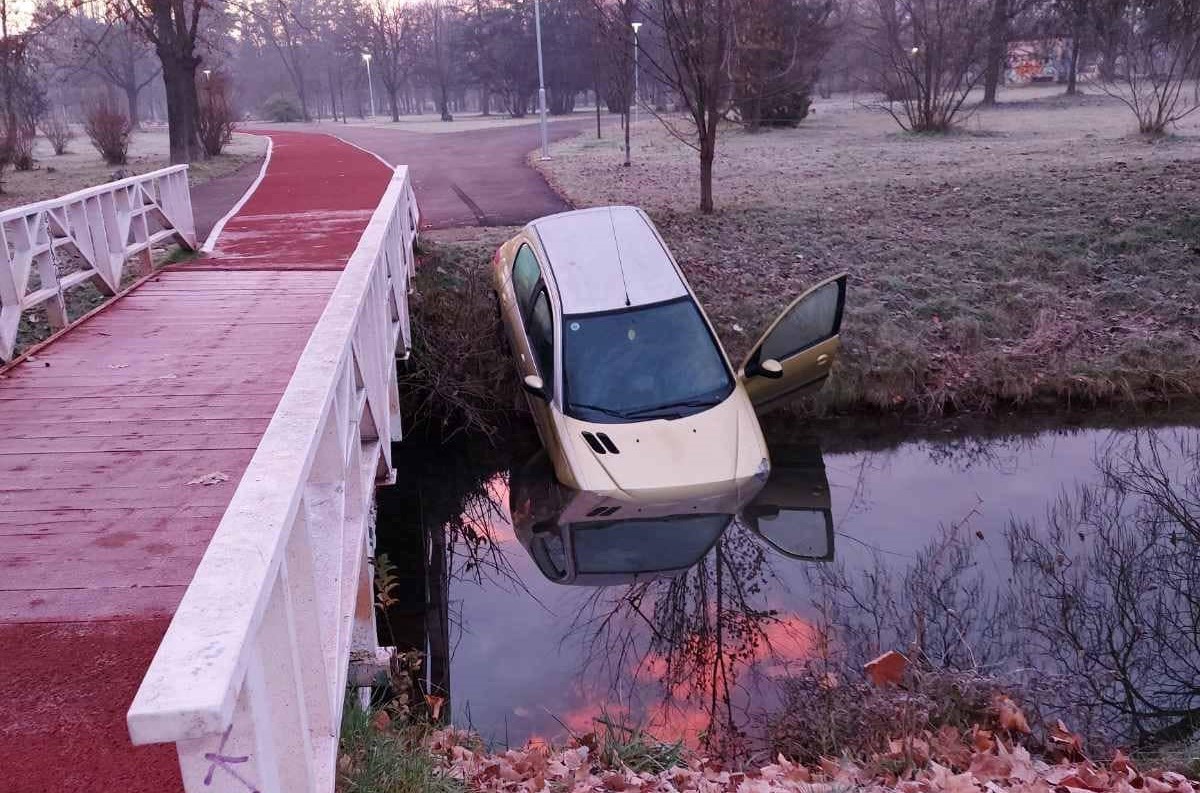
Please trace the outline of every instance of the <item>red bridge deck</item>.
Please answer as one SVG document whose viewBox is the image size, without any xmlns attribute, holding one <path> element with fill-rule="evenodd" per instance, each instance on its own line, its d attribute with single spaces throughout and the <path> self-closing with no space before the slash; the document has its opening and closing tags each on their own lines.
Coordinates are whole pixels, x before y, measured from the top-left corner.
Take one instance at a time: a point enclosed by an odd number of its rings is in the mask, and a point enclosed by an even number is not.
<svg viewBox="0 0 1200 793">
<path fill-rule="evenodd" d="M 274 151 L 264 180 L 223 232 L 213 257 L 167 269 L 0 376 L 0 695 L 0 792 L 170 793 L 181 789 L 173 746 L 133 748 L 127 736 L 124 712 L 286 385 L 328 296 L 391 176 L 376 158 L 329 136 L 272 132 Z"/>
</svg>

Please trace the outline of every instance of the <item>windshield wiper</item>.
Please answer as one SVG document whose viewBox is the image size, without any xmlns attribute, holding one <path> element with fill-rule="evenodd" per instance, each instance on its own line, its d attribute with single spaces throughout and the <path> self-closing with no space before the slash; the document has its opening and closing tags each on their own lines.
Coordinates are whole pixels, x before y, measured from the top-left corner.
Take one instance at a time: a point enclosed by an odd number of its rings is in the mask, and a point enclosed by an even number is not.
<svg viewBox="0 0 1200 793">
<path fill-rule="evenodd" d="M 666 412 L 677 418 L 681 415 L 677 412 L 679 408 L 708 408 L 720 404 L 720 399 L 689 399 L 631 411 L 627 415 L 632 418 L 652 416 L 660 412 Z"/>
<path fill-rule="evenodd" d="M 569 406 L 573 409 L 584 409 L 599 412 L 609 416 L 622 419 L 626 419 L 630 418 L 630 414 L 617 410 L 594 405 L 572 402 Z"/>
</svg>

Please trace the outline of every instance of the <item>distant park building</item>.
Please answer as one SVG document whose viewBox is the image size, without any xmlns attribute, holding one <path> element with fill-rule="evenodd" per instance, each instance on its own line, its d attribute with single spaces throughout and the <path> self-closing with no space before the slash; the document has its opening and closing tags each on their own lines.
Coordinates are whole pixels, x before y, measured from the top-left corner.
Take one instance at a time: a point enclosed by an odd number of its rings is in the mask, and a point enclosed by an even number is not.
<svg viewBox="0 0 1200 793">
<path fill-rule="evenodd" d="M 1047 38 L 1034 40 L 1016 41 L 1010 43 L 1005 81 L 1011 85 L 1018 85 L 1049 82 L 1066 82 L 1070 70 L 1071 48 L 1071 38 Z"/>
</svg>

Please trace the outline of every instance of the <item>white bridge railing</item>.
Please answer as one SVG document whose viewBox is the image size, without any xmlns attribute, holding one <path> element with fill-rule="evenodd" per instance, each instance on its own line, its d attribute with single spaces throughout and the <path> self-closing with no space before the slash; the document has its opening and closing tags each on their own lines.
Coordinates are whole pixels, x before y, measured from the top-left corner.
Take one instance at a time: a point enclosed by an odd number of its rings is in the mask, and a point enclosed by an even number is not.
<svg viewBox="0 0 1200 793">
<path fill-rule="evenodd" d="M 0 212 L 0 363 L 13 359 L 22 315 L 43 305 L 51 328 L 57 331 L 70 323 L 65 293 L 88 282 L 108 296 L 120 290 L 127 262 L 136 256 L 135 272 L 148 274 L 152 267 L 152 246 L 171 238 L 190 250 L 197 247 L 186 165 L 178 165 L 71 193 L 65 196 Z"/>
<path fill-rule="evenodd" d="M 176 743 L 185 790 L 279 793 L 330 793 L 334 790 L 336 753 L 351 649 L 376 649 L 371 568 L 374 485 L 392 479 L 390 443 L 399 433 L 396 355 L 409 349 L 408 293 L 418 215 L 406 166 L 396 172 L 312 333 L 291 380 L 149 668 L 126 718 L 134 744 Z"/>
</svg>

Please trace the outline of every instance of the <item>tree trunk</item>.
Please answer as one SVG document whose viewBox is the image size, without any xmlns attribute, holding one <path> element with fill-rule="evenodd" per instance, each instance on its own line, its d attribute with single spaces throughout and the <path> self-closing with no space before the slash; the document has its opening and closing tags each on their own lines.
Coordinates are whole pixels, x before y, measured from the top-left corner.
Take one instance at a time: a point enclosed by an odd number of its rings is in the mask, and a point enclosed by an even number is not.
<svg viewBox="0 0 1200 793">
<path fill-rule="evenodd" d="M 198 138 L 196 123 L 198 106 L 195 84 L 195 71 L 198 60 L 190 57 L 168 57 L 162 59 L 162 72 L 167 103 L 170 160 L 172 164 L 187 163 L 204 159 L 205 155 Z"/>
<path fill-rule="evenodd" d="M 441 121 L 448 122 L 453 121 L 453 117 L 450 112 L 449 107 L 449 102 L 447 92 L 447 87 L 444 78 L 440 83 L 440 88 L 438 106 Z"/>
<path fill-rule="evenodd" d="M 390 87 L 387 92 L 388 94 L 390 109 L 393 122 L 399 122 L 400 118 L 399 113 L 398 90 Z"/>
<path fill-rule="evenodd" d="M 139 88 L 135 85 L 126 85 L 124 89 L 126 96 L 129 123 L 133 129 L 140 129 L 139 96 Z"/>
<path fill-rule="evenodd" d="M 981 104 L 991 106 L 996 104 L 998 88 L 1002 78 L 1006 60 L 1008 40 L 1008 0 L 993 0 L 992 16 L 989 28 L 989 43 L 984 83 L 984 96 Z"/>
<path fill-rule="evenodd" d="M 1078 91 L 1078 79 L 1079 63 L 1081 52 L 1081 37 L 1078 24 L 1073 34 L 1067 85 L 1066 94 L 1072 96 L 1076 95 Z"/>
<path fill-rule="evenodd" d="M 714 211 L 713 190 L 713 167 L 715 156 L 715 136 L 704 129 L 701 135 L 700 144 L 700 186 L 701 190 L 700 209 L 703 214 L 710 214 Z"/>
<path fill-rule="evenodd" d="M 307 122 L 312 120 L 308 104 L 307 93 L 303 79 L 297 81 L 297 92 L 301 107 L 302 119 Z"/>
<path fill-rule="evenodd" d="M 330 95 L 332 120 L 335 124 L 338 120 L 337 109 L 337 97 L 335 87 L 333 72 L 332 68 L 328 68 L 327 72 Z M 343 116 L 344 114 L 344 106 L 343 108 Z"/>
</svg>

